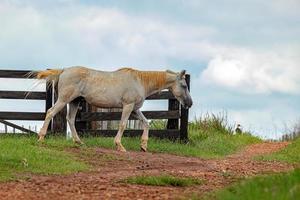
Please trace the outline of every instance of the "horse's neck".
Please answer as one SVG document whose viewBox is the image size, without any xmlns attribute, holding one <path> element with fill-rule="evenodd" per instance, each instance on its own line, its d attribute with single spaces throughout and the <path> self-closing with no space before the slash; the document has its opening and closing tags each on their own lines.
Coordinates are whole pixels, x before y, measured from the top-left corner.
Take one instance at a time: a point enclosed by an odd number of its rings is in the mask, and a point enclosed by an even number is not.
<svg viewBox="0 0 300 200">
<path fill-rule="evenodd" d="M 142 71 L 136 70 L 129 68 L 123 68 L 117 71 L 118 72 L 124 73 L 129 73 L 134 77 L 139 79 L 141 84 L 144 88 L 145 93 L 145 97 L 147 97 L 164 89 L 166 89 L 170 87 L 176 80 L 177 75 L 173 72 L 167 71 Z"/>
<path fill-rule="evenodd" d="M 168 89 L 168 87 L 164 88 L 160 88 L 149 90 L 148 88 L 146 91 L 146 97 L 151 96 L 151 95 L 159 92 L 165 89 Z"/>
<path fill-rule="evenodd" d="M 166 80 L 164 84 L 159 84 L 161 85 L 155 84 L 155 83 L 151 85 L 147 85 L 147 87 L 145 87 L 146 98 L 147 97 L 151 95 L 159 92 L 165 89 L 169 89 L 174 81 L 176 77 L 172 74 L 170 74 L 166 73 Z"/>
</svg>

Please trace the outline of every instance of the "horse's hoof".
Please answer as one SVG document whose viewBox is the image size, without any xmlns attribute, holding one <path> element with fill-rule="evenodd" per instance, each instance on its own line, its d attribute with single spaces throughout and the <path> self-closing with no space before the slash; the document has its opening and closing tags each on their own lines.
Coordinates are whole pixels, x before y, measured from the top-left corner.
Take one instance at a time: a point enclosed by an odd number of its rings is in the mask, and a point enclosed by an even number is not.
<svg viewBox="0 0 300 200">
<path fill-rule="evenodd" d="M 44 137 L 43 136 L 39 136 L 38 142 L 43 142 L 44 141 Z"/>
<path fill-rule="evenodd" d="M 126 149 L 124 148 L 118 148 L 117 151 L 122 152 L 126 152 Z"/>
<path fill-rule="evenodd" d="M 140 145 L 141 151 L 146 152 L 147 152 L 147 140 L 144 139 L 143 141 L 143 138 Z"/>
<path fill-rule="evenodd" d="M 126 152 L 126 149 L 122 146 L 117 146 L 117 151 L 122 152 Z"/>
<path fill-rule="evenodd" d="M 74 144 L 83 145 L 85 144 L 83 142 L 79 140 L 80 141 L 73 141 L 76 143 Z"/>
<path fill-rule="evenodd" d="M 141 151 L 143 152 L 147 152 L 147 149 L 143 147 L 141 147 Z"/>
</svg>

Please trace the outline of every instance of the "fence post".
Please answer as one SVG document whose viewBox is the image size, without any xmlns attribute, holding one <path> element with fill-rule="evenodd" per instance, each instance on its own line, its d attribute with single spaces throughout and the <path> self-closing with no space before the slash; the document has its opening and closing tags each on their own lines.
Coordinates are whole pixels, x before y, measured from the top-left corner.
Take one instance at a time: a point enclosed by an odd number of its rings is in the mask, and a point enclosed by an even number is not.
<svg viewBox="0 0 300 200">
<path fill-rule="evenodd" d="M 45 101 L 46 99 L 45 106 L 45 112 L 46 114 L 48 110 L 52 107 L 53 103 L 52 99 L 53 97 L 53 88 L 51 84 L 48 88 L 47 83 L 46 85 L 46 94 Z M 51 120 L 48 127 L 48 131 L 52 131 L 52 120 Z"/>
<path fill-rule="evenodd" d="M 181 109 L 180 122 L 180 140 L 184 142 L 187 142 L 188 138 L 188 121 L 189 109 L 185 109 L 182 105 L 180 111 Z M 188 88 L 190 91 L 190 75 L 188 74 L 186 74 L 185 77 Z"/>
<path fill-rule="evenodd" d="M 88 125 L 87 123 L 87 128 L 90 129 L 97 129 L 97 122 L 95 121 L 90 122 Z M 87 108 L 88 112 L 97 112 L 97 107 L 93 106 L 89 104 L 88 103 Z"/>
<path fill-rule="evenodd" d="M 88 110 L 88 105 L 84 98 L 80 97 L 79 97 L 74 100 L 79 101 L 80 101 L 79 107 L 76 117 L 75 121 L 75 125 L 76 129 L 80 136 L 81 135 L 83 134 L 83 130 L 87 129 L 88 128 L 88 124 L 89 122 L 84 121 L 80 121 L 81 117 L 82 116 L 80 116 L 82 112 L 87 112 Z"/>
<path fill-rule="evenodd" d="M 168 102 L 168 109 L 169 111 L 174 110 L 179 110 L 179 102 L 175 99 L 169 99 Z M 177 119 L 168 119 L 167 124 L 167 129 L 178 129 L 179 120 Z"/>
</svg>

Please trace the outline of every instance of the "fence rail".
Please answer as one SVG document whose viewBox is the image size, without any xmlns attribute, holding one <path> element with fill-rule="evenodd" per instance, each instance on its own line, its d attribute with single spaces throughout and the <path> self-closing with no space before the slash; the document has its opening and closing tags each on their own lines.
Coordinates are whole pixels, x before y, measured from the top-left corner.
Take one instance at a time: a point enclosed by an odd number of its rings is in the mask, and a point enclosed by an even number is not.
<svg viewBox="0 0 300 200">
<path fill-rule="evenodd" d="M 7 121 L 5 120 L 29 120 L 40 121 L 44 120 L 46 113 L 46 112 L 52 105 L 53 104 L 49 105 L 49 102 L 51 102 L 52 95 L 50 96 L 46 94 L 48 94 L 45 87 L 45 91 L 41 92 L 37 92 L 35 91 L 31 92 L 27 91 L 0 91 L 0 99 L 11 99 L 38 100 L 42 100 L 46 101 L 46 103 L 45 112 L 6 112 L 0 111 L 0 123 L 4 124 L 5 126 L 5 130 L 7 133 L 7 126 L 9 126 L 13 128 L 13 130 L 17 129 L 23 132 L 32 133 L 34 133 L 34 131 L 30 130 Z M 34 71 L 28 70 L 0 70 L 0 78 L 4 78 L 25 79 L 34 79 L 34 77 L 30 75 Z M 49 131 L 52 131 L 51 128 L 53 126 L 49 126 Z"/>
<path fill-rule="evenodd" d="M 116 120 L 120 120 L 122 112 L 83 112 L 85 113 L 81 113 L 80 118 L 79 117 L 78 121 L 99 121 Z M 143 111 L 144 116 L 148 119 L 178 119 L 180 116 L 180 114 L 178 110 L 176 111 Z M 129 119 L 133 120 L 137 120 L 137 118 L 133 115 L 131 114 L 129 118 Z"/>
<path fill-rule="evenodd" d="M 37 92 L 19 91 L 0 91 L 0 99 L 19 99 L 36 100 L 45 100 L 46 92 Z"/>
<path fill-rule="evenodd" d="M 0 119 L 11 120 L 38 120 L 36 121 L 44 120 L 45 118 L 45 113 L 39 112 L 0 112 Z"/>
<path fill-rule="evenodd" d="M 22 79 L 31 78 L 35 78 L 33 77 L 28 75 L 31 73 L 35 71 L 25 70 L 0 70 L 0 78 L 24 78 Z"/>
<path fill-rule="evenodd" d="M 169 91 L 162 91 L 162 92 L 154 94 L 146 98 L 146 100 L 155 100 L 170 99 L 175 99 L 174 95 Z"/>
</svg>

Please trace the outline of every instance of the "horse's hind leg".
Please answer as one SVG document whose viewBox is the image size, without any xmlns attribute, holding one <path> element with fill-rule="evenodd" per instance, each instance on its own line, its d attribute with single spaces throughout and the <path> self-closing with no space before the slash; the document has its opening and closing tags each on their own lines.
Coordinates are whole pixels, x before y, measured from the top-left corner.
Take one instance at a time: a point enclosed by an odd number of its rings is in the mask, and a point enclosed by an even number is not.
<svg viewBox="0 0 300 200">
<path fill-rule="evenodd" d="M 75 127 L 75 123 L 76 113 L 77 113 L 80 101 L 75 99 L 69 103 L 69 109 L 67 115 L 67 120 L 69 124 L 71 130 L 72 136 L 74 142 L 79 144 L 83 144 L 80 139 L 78 135 Z"/>
<path fill-rule="evenodd" d="M 121 143 L 121 138 L 126 127 L 127 122 L 130 115 L 134 107 L 134 106 L 133 102 L 132 104 L 128 104 L 123 106 L 123 108 L 121 120 L 119 125 L 119 129 L 117 135 L 115 137 L 114 142 L 117 147 L 118 152 L 119 151 L 126 152 L 126 150 Z"/>
<path fill-rule="evenodd" d="M 141 111 L 138 109 L 139 110 L 135 110 L 135 114 L 136 114 L 138 119 L 142 121 L 143 125 L 143 130 L 144 128 L 143 133 L 141 139 L 141 150 L 145 152 L 147 151 L 148 136 L 149 130 L 149 124 L 147 120 Z"/>
<path fill-rule="evenodd" d="M 51 120 L 60 110 L 64 108 L 64 106 L 68 103 L 65 101 L 63 101 L 59 98 L 56 103 L 55 103 L 53 107 L 50 108 L 47 112 L 44 123 L 38 135 L 39 135 L 39 141 L 43 141 L 44 138 L 47 133 L 47 129 Z"/>
</svg>

